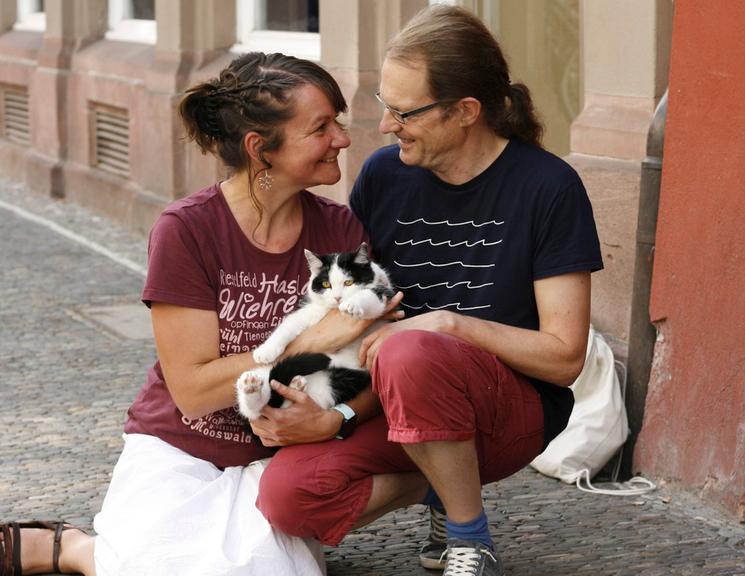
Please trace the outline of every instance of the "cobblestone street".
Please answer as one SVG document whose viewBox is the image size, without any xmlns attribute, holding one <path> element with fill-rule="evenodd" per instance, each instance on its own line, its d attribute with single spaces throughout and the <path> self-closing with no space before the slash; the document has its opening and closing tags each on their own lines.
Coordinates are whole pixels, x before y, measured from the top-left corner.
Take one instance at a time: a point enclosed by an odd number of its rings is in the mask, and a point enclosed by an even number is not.
<svg viewBox="0 0 745 576">
<path fill-rule="evenodd" d="M 110 474 L 122 446 L 121 431 L 128 406 L 141 385 L 155 354 L 144 305 L 139 305 L 146 255 L 146 240 L 77 207 L 27 193 L 20 187 L 0 180 L 0 375 L 0 520 L 61 518 L 89 529 L 104 496 Z M 485 488 L 488 517 L 509 576 L 617 575 L 624 576 L 745 575 L 745 526 L 666 485 L 642 497 L 613 497 L 587 494 L 526 469 L 511 479 Z M 433 574 L 418 567 L 417 550 L 428 529 L 423 506 L 398 511 L 349 536 L 337 549 L 327 549 L 328 574 L 333 576 L 417 574 Z"/>
</svg>

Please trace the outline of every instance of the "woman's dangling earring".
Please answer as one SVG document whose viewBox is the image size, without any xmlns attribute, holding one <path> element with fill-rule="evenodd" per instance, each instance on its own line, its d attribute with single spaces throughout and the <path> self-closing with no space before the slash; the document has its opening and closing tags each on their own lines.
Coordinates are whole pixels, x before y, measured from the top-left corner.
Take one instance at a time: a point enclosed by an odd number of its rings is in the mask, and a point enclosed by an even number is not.
<svg viewBox="0 0 745 576">
<path fill-rule="evenodd" d="M 273 177 L 269 173 L 268 169 L 265 169 L 262 174 L 258 178 L 258 184 L 261 191 L 267 192 L 271 189 L 273 182 Z"/>
</svg>

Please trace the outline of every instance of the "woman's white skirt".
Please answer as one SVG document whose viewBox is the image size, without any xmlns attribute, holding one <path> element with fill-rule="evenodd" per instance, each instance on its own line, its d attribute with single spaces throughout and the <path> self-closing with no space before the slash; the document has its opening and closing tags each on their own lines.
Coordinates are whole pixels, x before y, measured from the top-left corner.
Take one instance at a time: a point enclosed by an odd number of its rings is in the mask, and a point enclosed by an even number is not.
<svg viewBox="0 0 745 576">
<path fill-rule="evenodd" d="M 125 435 L 125 447 L 116 466 L 101 512 L 93 519 L 96 533 L 95 556 L 97 576 L 156 576 L 160 575 L 197 576 L 252 576 L 256 575 L 291 576 L 317 576 L 326 573 L 321 545 L 316 541 L 287 536 L 272 529 L 255 506 L 260 476 L 268 461 L 257 461 L 246 467 L 231 467 L 222 471 L 210 463 L 193 457 L 155 437 L 137 434 Z"/>
</svg>

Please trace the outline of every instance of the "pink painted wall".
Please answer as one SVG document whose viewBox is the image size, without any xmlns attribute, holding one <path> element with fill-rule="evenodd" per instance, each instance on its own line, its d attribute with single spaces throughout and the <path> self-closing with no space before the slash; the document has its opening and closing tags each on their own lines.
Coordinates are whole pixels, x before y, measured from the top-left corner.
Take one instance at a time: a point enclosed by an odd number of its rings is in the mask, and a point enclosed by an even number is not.
<svg viewBox="0 0 745 576">
<path fill-rule="evenodd" d="M 740 516 L 745 508 L 745 40 L 745 1 L 698 2 L 683 0 L 675 4 L 669 100 L 665 139 L 663 171 L 650 313 L 659 330 L 642 429 L 635 452 L 634 469 L 658 478 L 667 478 Z"/>
</svg>

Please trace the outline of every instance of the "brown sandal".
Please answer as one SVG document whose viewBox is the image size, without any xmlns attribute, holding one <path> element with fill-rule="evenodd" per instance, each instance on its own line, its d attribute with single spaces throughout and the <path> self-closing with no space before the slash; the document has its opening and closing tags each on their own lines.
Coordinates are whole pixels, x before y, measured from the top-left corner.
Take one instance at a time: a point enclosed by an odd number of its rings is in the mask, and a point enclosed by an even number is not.
<svg viewBox="0 0 745 576">
<path fill-rule="evenodd" d="M 60 521 L 31 521 L 29 522 L 13 522 L 0 524 L 0 529 L 3 535 L 3 539 L 0 543 L 0 576 L 22 576 L 21 565 L 21 529 L 48 529 L 54 532 L 52 563 L 54 573 L 59 573 L 59 560 L 62 532 L 68 529 L 80 529 Z"/>
</svg>

